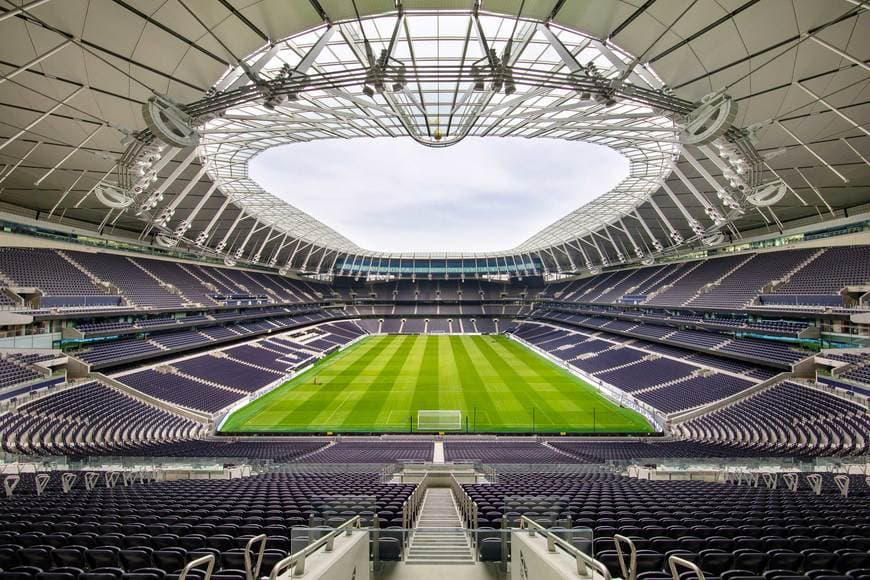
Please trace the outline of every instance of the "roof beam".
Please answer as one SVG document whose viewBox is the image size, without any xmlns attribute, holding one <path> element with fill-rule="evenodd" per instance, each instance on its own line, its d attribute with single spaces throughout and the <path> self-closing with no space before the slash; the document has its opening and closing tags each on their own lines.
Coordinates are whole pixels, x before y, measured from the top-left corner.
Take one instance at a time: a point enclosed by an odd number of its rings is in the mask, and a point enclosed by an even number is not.
<svg viewBox="0 0 870 580">
<path fill-rule="evenodd" d="M 754 59 L 766 53 L 793 42 L 798 42 L 807 37 L 811 37 L 822 30 L 828 27 L 839 23 L 845 20 L 856 17 L 861 11 L 852 10 L 843 14 L 836 18 L 823 24 L 813 28 L 804 33 L 791 36 L 768 47 L 756 52 L 709 71 L 692 79 L 683 82 L 672 87 L 673 91 L 684 87 L 743 63 Z"/>
<path fill-rule="evenodd" d="M 74 42 L 69 39 L 62 42 L 51 49 L 35 57 L 26 63 L 17 67 L 16 69 L 0 77 L 0 84 L 11 79 L 59 52 L 73 43 Z"/>
<path fill-rule="evenodd" d="M 323 21 L 327 22 L 331 22 L 330 18 L 326 12 L 320 4 L 318 0 L 308 0 L 309 3 L 321 19 Z"/>
<path fill-rule="evenodd" d="M 870 65 L 866 64 L 865 62 L 850 54 L 821 39 L 814 35 L 810 36 L 811 40 L 824 47 L 845 59 L 863 68 L 867 71 L 870 71 Z"/>
<path fill-rule="evenodd" d="M 264 42 L 270 42 L 270 38 L 259 28 L 255 25 L 247 18 L 226 0 L 218 0 L 222 5 L 239 20 L 247 26 L 252 31 L 260 37 Z"/>
<path fill-rule="evenodd" d="M 806 143 L 801 140 L 791 131 L 787 128 L 779 121 L 775 121 L 775 125 L 781 129 L 790 137 L 794 140 L 809 153 L 845 183 L 850 182 L 847 178 L 811 148 Z"/>
<path fill-rule="evenodd" d="M 153 18 L 122 0 L 111 0 L 116 4 L 124 8 L 147 22 L 169 34 L 188 46 L 195 49 L 219 63 L 225 66 L 230 66 L 231 63 L 227 61 L 196 43 L 173 29 L 154 19 Z"/>
<path fill-rule="evenodd" d="M 42 5 L 52 0 L 35 0 L 35 1 L 17 8 L 9 10 L 0 15 L 0 22 L 9 18 L 20 14 L 25 13 Z"/>
<path fill-rule="evenodd" d="M 758 3 L 761 0 L 750 0 L 734 10 L 727 13 L 718 19 L 704 27 L 700 30 L 649 59 L 647 63 L 653 63 L 668 55 L 682 47 L 687 45 L 695 40 L 726 22 L 747 9 Z"/>
<path fill-rule="evenodd" d="M 27 126 L 20 130 L 14 135 L 10 137 L 2 143 L 0 143 L 0 150 L 1 150 L 25 134 L 42 121 L 53 114 L 57 110 L 64 105 L 71 99 L 80 93 L 84 89 L 80 87 L 61 100 L 34 120 L 30 122 Z"/>
<path fill-rule="evenodd" d="M 100 56 L 95 54 L 91 49 L 97 50 L 128 64 L 135 66 L 162 77 L 200 92 L 205 92 L 205 88 L 199 87 L 189 82 L 125 56 L 95 43 L 82 39 L 76 39 L 74 35 L 50 25 L 28 13 L 17 16 L 26 22 L 53 32 L 72 42 L 87 52 L 91 53 L 111 66 L 114 66 Z M 147 87 L 150 86 L 129 75 L 128 76 L 143 86 Z"/>
<path fill-rule="evenodd" d="M 607 38 L 608 41 L 620 33 L 634 21 L 639 16 L 654 4 L 657 0 L 646 0 L 646 2 L 635 10 L 632 14 L 611 31 Z"/>
<path fill-rule="evenodd" d="M 860 125 L 844 114 L 838 109 L 830 104 L 825 98 L 815 93 L 806 87 L 799 81 L 792 83 L 800 88 L 816 101 L 820 103 L 852 126 L 866 135 L 870 137 L 870 131 Z"/>
</svg>

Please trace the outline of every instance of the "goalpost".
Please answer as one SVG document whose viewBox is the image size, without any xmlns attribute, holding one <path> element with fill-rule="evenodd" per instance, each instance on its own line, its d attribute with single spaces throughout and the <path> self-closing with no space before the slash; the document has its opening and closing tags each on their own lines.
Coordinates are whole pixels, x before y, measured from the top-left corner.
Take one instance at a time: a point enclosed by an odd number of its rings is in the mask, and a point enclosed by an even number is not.
<svg viewBox="0 0 870 580">
<path fill-rule="evenodd" d="M 419 410 L 417 420 L 417 431 L 459 431 L 463 429 L 462 420 L 462 415 L 460 410 Z"/>
</svg>

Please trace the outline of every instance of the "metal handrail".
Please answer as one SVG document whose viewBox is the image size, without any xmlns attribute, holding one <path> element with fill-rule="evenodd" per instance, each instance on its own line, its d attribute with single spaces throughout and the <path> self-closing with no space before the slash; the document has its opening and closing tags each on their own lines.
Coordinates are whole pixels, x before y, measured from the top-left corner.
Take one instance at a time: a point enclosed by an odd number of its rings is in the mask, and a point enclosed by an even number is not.
<svg viewBox="0 0 870 580">
<path fill-rule="evenodd" d="M 16 474 L 13 474 L 5 476 L 4 481 L 3 480 L 6 497 L 11 497 L 15 489 L 20 481 L 20 476 Z"/>
<path fill-rule="evenodd" d="M 250 538 L 246 544 L 244 551 L 244 560 L 246 576 L 246 580 L 253 580 L 259 577 L 259 573 L 263 558 L 267 539 L 267 534 L 261 534 Z M 256 565 L 252 567 L 252 548 L 257 542 L 260 545 L 257 558 Z"/>
<path fill-rule="evenodd" d="M 629 538 L 619 534 L 614 534 L 614 542 L 620 568 L 624 580 L 636 580 L 637 560 L 637 550 L 633 541 Z M 626 566 L 623 552 L 621 546 L 622 542 L 629 546 L 630 558 L 628 566 Z"/>
<path fill-rule="evenodd" d="M 285 558 L 276 563 L 272 569 L 269 578 L 271 580 L 275 580 L 287 569 L 295 565 L 293 572 L 293 576 L 302 576 L 305 572 L 305 568 L 306 558 L 321 548 L 325 546 L 325 552 L 332 552 L 335 538 L 343 532 L 350 536 L 353 529 L 361 529 L 361 516 L 355 516 L 337 527 L 329 533 L 296 553 Z M 178 580 L 184 580 L 182 577 Z"/>
<path fill-rule="evenodd" d="M 843 474 L 839 474 L 834 476 L 834 481 L 843 497 L 848 497 L 850 485 L 851 481 L 848 475 Z"/>
<path fill-rule="evenodd" d="M 679 580 L 679 574 L 677 571 L 677 566 L 681 566 L 687 568 L 695 573 L 697 577 L 696 580 L 705 580 L 704 572 L 694 563 L 688 560 L 673 555 L 669 558 L 668 563 L 673 580 Z"/>
<path fill-rule="evenodd" d="M 476 530 L 478 527 L 478 507 L 476 503 L 465 490 L 456 478 L 454 474 L 451 474 L 451 488 L 458 503 L 461 515 L 465 524 L 469 529 Z"/>
<path fill-rule="evenodd" d="M 212 554 L 207 554 L 189 562 L 182 570 L 177 580 L 185 580 L 189 572 L 194 568 L 204 564 L 208 564 L 206 571 L 205 576 L 202 580 L 208 580 L 211 578 L 215 562 L 215 556 Z"/>
<path fill-rule="evenodd" d="M 588 572 L 587 567 L 590 567 L 601 575 L 604 580 L 611 580 L 610 572 L 604 564 L 588 555 L 584 552 L 570 543 L 545 528 L 545 527 L 526 516 L 520 516 L 520 530 L 527 529 L 532 537 L 538 531 L 546 538 L 548 552 L 555 553 L 557 546 L 575 558 L 577 569 L 577 573 L 582 576 L 587 576 Z"/>
<path fill-rule="evenodd" d="M 478 544 L 478 506 L 461 485 L 456 478 L 454 474 L 451 474 L 451 489 L 459 507 L 460 515 L 465 526 L 471 547 L 475 549 Z"/>
<path fill-rule="evenodd" d="M 415 489 L 410 495 L 403 505 L 402 509 L 403 517 L 403 526 L 406 530 L 412 528 L 422 505 L 422 501 L 425 491 L 428 486 L 428 481 L 431 474 L 427 471 Z"/>
<path fill-rule="evenodd" d="M 816 473 L 811 473 L 806 475 L 806 479 L 809 484 L 815 495 L 821 495 L 822 487 L 822 476 Z"/>
</svg>

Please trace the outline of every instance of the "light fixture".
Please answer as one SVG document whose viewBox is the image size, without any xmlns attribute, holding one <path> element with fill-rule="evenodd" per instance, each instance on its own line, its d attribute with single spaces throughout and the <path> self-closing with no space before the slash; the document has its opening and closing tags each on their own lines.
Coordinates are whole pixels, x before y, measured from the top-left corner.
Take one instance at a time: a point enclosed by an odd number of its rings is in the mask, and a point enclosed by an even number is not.
<svg viewBox="0 0 870 580">
<path fill-rule="evenodd" d="M 155 225 L 163 227 L 167 225 L 175 213 L 175 209 L 167 207 L 162 210 L 158 216 L 154 221 Z"/>
<path fill-rule="evenodd" d="M 505 83 L 505 95 L 509 96 L 515 93 L 517 89 L 512 75 L 508 69 L 506 74 Z"/>
<path fill-rule="evenodd" d="M 263 99 L 262 103 L 263 107 L 270 111 L 274 111 L 276 107 L 283 103 L 284 99 L 281 95 L 274 93 L 270 85 L 264 81 L 257 82 L 257 87 Z"/>
<path fill-rule="evenodd" d="M 403 62 L 398 64 L 400 65 L 392 67 L 392 72 L 394 76 L 392 87 L 393 92 L 398 92 L 404 89 L 407 82 L 406 72 L 406 68 Z"/>
<path fill-rule="evenodd" d="M 485 85 L 484 80 L 479 67 L 476 64 L 471 66 L 471 72 L 473 80 L 473 90 L 479 92 L 485 91 Z"/>
<path fill-rule="evenodd" d="M 193 226 L 189 220 L 184 220 L 175 228 L 174 235 L 179 238 L 184 236 L 184 234 Z"/>
</svg>

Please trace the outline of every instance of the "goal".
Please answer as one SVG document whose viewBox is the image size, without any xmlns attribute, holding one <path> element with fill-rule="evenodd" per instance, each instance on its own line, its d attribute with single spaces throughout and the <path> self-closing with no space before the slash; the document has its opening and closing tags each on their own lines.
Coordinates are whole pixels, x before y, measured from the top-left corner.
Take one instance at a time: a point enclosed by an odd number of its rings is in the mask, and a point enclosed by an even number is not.
<svg viewBox="0 0 870 580">
<path fill-rule="evenodd" d="M 460 410 L 418 410 L 417 429 L 420 431 L 455 431 L 462 430 L 462 415 Z"/>
</svg>

